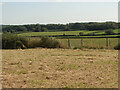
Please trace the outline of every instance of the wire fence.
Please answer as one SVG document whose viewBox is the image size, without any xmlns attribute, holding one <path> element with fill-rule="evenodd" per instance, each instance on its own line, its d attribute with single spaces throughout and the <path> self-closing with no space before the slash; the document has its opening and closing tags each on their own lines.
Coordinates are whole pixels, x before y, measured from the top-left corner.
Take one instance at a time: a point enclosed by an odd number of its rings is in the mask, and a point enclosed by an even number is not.
<svg viewBox="0 0 120 90">
<path fill-rule="evenodd" d="M 58 39 L 60 42 L 66 45 L 66 47 L 71 48 L 84 48 L 82 47 L 89 48 L 95 48 L 104 49 L 104 48 L 108 49 L 112 49 L 116 46 L 118 45 L 118 38 L 80 38 L 78 39 Z"/>
<path fill-rule="evenodd" d="M 60 39 L 62 38 L 57 38 L 58 41 L 63 44 L 68 48 L 86 48 L 97 49 L 95 48 L 102 49 L 114 49 L 114 47 L 118 45 L 119 41 L 119 38 L 64 38 Z M 37 41 L 38 40 L 39 41 L 41 37 L 29 37 L 29 40 L 33 40 Z"/>
</svg>

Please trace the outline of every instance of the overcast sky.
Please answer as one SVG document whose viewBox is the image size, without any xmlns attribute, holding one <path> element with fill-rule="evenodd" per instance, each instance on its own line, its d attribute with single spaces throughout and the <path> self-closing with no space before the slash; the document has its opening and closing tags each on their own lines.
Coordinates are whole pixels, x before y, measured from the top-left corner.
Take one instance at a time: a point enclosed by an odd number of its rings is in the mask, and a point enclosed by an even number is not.
<svg viewBox="0 0 120 90">
<path fill-rule="evenodd" d="M 1 9 L 0 10 L 2 13 L 0 16 L 0 20 L 2 16 L 2 23 L 5 24 L 30 24 L 39 23 L 43 24 L 54 23 L 63 23 L 80 22 L 95 22 L 114 21 L 118 22 L 118 0 L 109 0 L 109 3 L 108 0 L 104 0 L 106 2 L 98 2 L 103 0 L 85 0 L 84 1 L 83 3 L 83 0 L 75 0 L 72 2 L 73 0 L 69 1 L 71 0 L 49 0 L 49 3 L 48 0 L 44 0 L 42 3 L 43 0 L 34 0 L 34 3 L 33 0 L 27 2 L 29 0 L 24 0 L 25 2 L 21 2 L 18 0 L 20 2 L 13 2 L 16 0 L 9 0 L 12 2 L 8 2 L 8 0 L 3 0 L 1 1 L 4 3 L 0 3 L 0 8 L 1 8 L 2 6 L 2 11 Z M 35 1 L 39 1 L 40 2 L 35 2 Z M 78 1 L 80 2 L 77 2 Z"/>
</svg>

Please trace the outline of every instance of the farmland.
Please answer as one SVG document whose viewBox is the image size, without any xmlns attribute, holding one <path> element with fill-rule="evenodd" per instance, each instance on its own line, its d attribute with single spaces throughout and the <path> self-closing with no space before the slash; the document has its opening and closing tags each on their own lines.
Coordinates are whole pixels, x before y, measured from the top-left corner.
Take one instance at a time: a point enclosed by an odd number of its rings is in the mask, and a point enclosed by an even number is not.
<svg viewBox="0 0 120 90">
<path fill-rule="evenodd" d="M 86 31 L 88 30 L 84 31 L 80 30 L 82 31 L 67 31 L 53 32 L 31 32 L 20 34 L 18 35 L 29 36 L 34 36 L 47 35 L 64 35 L 62 34 L 69 35 L 79 35 L 79 32 L 85 32 L 83 33 L 87 34 L 91 32 L 97 32 L 95 31 Z"/>
<path fill-rule="evenodd" d="M 2 68 L 3 78 L 2 87 L 5 88 L 117 88 L 118 86 L 118 52 L 117 50 L 93 49 L 81 49 L 83 50 L 77 49 L 53 49 L 38 48 L 34 49 L 16 50 L 2 50 Z"/>
<path fill-rule="evenodd" d="M 102 35 L 103 34 L 105 34 L 105 31 L 72 31 L 50 32 L 31 32 L 19 34 L 15 37 L 19 40 L 18 36 L 26 36 L 22 38 L 24 39 L 25 38 L 29 42 L 25 44 L 32 45 L 33 45 L 33 48 L 29 47 L 26 49 L 3 49 L 2 52 L 2 61 L 3 65 L 2 69 L 3 75 L 3 80 L 2 84 L 3 88 L 117 88 L 118 86 L 118 50 L 114 50 L 114 47 L 118 45 L 118 38 L 109 38 L 108 37 L 109 36 L 117 36 L 118 30 L 118 29 L 115 30 L 112 31 L 116 34 L 115 35 Z M 34 45 L 39 44 L 42 39 L 40 36 L 50 36 L 55 35 L 77 35 L 72 38 L 68 37 L 69 38 L 60 38 L 52 37 L 51 41 L 50 42 L 48 37 L 48 39 L 44 39 L 48 41 L 47 45 L 54 41 L 54 39 L 57 39 L 63 47 L 54 49 L 52 48 L 41 48 Z M 88 36 L 84 36 L 83 35 L 81 39 L 79 33 L 82 32 L 85 34 L 94 33 L 97 35 L 95 36 L 90 36 L 88 35 L 89 38 L 83 38 Z M 99 37 L 100 33 L 101 37 L 106 37 L 108 38 L 104 38 Z M 30 36 L 37 36 L 39 37 L 28 37 Z M 11 41 L 13 40 L 9 39 L 7 39 Z M 90 37 L 94 37 L 95 38 L 90 38 Z M 79 36 L 78 38 L 75 37 Z M 16 43 L 20 44 L 19 42 Z"/>
<path fill-rule="evenodd" d="M 105 31 L 88 31 L 82 30 L 84 31 L 69 31 L 53 32 L 31 32 L 20 34 L 17 35 L 24 36 L 45 36 L 60 35 L 78 35 L 76 36 L 72 36 L 72 39 L 70 39 L 71 43 L 71 47 L 74 48 L 80 48 L 81 46 L 81 38 L 80 38 L 81 36 L 80 36 L 78 36 L 80 32 L 83 32 L 85 34 L 94 33 L 97 35 L 95 36 L 88 36 L 90 35 L 86 36 L 83 36 L 82 35 L 83 39 L 83 46 L 81 47 L 90 48 L 99 48 L 103 49 L 101 48 L 106 48 L 106 38 L 95 38 L 98 37 L 110 37 L 119 36 L 117 35 L 102 35 L 100 34 L 105 34 Z M 114 48 L 118 43 L 118 38 L 109 38 L 108 47 L 110 49 L 114 49 Z M 66 37 L 61 36 L 59 37 L 52 37 L 55 38 L 60 41 L 60 42 L 65 44 L 66 47 L 68 47 L 68 39 L 66 38 L 71 38 L 71 36 Z M 117 34 L 119 30 L 120 29 L 117 29 L 115 30 L 112 31 Z M 40 39 L 39 37 L 37 38 L 33 37 L 31 38 L 31 37 L 28 39 Z M 93 38 L 85 38 L 87 37 L 95 37 Z M 60 39 L 60 38 L 64 38 L 65 39 Z M 102 36 L 99 36 L 100 35 Z"/>
<path fill-rule="evenodd" d="M 100 31 L 92 31 L 85 30 L 82 30 L 78 31 L 66 31 L 52 32 L 29 32 L 20 34 L 18 35 L 27 36 L 40 36 L 49 35 L 47 36 L 54 35 L 61 35 L 65 34 L 66 35 L 79 35 L 80 32 L 83 32 L 83 34 L 93 33 L 94 32 L 96 35 L 99 34 L 97 35 L 101 34 L 105 34 L 105 31 L 104 30 Z M 115 29 L 117 30 L 113 30 L 114 33 L 118 33 L 119 29 Z"/>
<path fill-rule="evenodd" d="M 41 89 L 45 89 L 43 88 L 50 89 L 62 89 L 67 88 L 67 90 L 76 89 L 74 88 L 82 89 L 86 88 L 95 89 L 104 89 L 108 88 L 115 89 L 119 88 L 119 73 L 118 75 L 119 67 L 119 59 L 118 50 L 120 50 L 120 44 L 118 39 L 120 38 L 120 22 L 118 22 L 116 15 L 118 11 L 118 2 L 103 3 L 105 2 L 78 2 L 78 0 L 74 1 L 70 0 L 47 0 L 44 2 L 40 2 L 37 0 L 35 0 L 39 2 L 35 2 L 27 0 L 24 3 L 19 0 L 16 2 L 5 2 L 5 4 L 0 2 L 0 6 L 3 7 L 0 11 L 2 11 L 1 17 L 2 21 L 0 25 L 2 33 L 0 33 L 1 38 L 0 42 L 2 47 L 1 48 L 2 59 L 1 70 L 1 87 L 3 90 L 10 89 L 30 89 L 28 88 L 37 89 L 35 88 Z"/>
</svg>

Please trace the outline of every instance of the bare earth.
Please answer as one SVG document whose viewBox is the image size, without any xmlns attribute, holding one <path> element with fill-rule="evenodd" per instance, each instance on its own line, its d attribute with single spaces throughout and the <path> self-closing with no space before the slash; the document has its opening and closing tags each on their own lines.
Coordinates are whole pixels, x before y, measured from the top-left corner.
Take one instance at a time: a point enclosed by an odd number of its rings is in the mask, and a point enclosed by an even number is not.
<svg viewBox="0 0 120 90">
<path fill-rule="evenodd" d="M 35 49 L 15 50 L 2 50 L 2 68 L 3 78 L 2 87 L 5 88 L 117 88 L 118 86 L 118 51 L 116 50 L 98 50 L 82 49 L 84 50 L 76 49 L 42 49 L 39 48 Z"/>
</svg>

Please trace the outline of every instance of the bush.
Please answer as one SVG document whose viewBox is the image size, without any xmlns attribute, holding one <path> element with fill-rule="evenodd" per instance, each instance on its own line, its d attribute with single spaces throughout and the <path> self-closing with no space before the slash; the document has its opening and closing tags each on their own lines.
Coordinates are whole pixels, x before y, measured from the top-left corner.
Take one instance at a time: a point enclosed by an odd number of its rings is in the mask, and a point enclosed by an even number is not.
<svg viewBox="0 0 120 90">
<path fill-rule="evenodd" d="M 46 37 L 42 37 L 40 43 L 40 47 L 47 48 L 62 48 L 62 46 L 60 42 L 54 39 Z"/>
<path fill-rule="evenodd" d="M 2 49 L 15 49 L 22 48 L 20 49 L 31 48 L 39 47 L 48 48 L 65 48 L 65 45 L 54 39 L 46 37 L 43 37 L 40 39 L 27 41 L 29 40 L 25 37 L 21 37 L 15 34 L 3 34 L 2 37 Z"/>
<path fill-rule="evenodd" d="M 28 43 L 28 48 L 31 48 L 40 47 L 40 40 L 30 40 Z"/>
<path fill-rule="evenodd" d="M 106 30 L 105 33 L 109 35 L 114 34 L 113 30 Z"/>
<path fill-rule="evenodd" d="M 20 41 L 16 41 L 15 45 L 17 49 L 22 47 L 22 42 Z"/>
<path fill-rule="evenodd" d="M 23 48 L 21 49 L 27 48 L 28 44 L 27 46 L 28 41 L 25 37 L 21 37 L 16 35 L 17 34 L 2 34 L 2 49 L 14 49 Z"/>
</svg>

